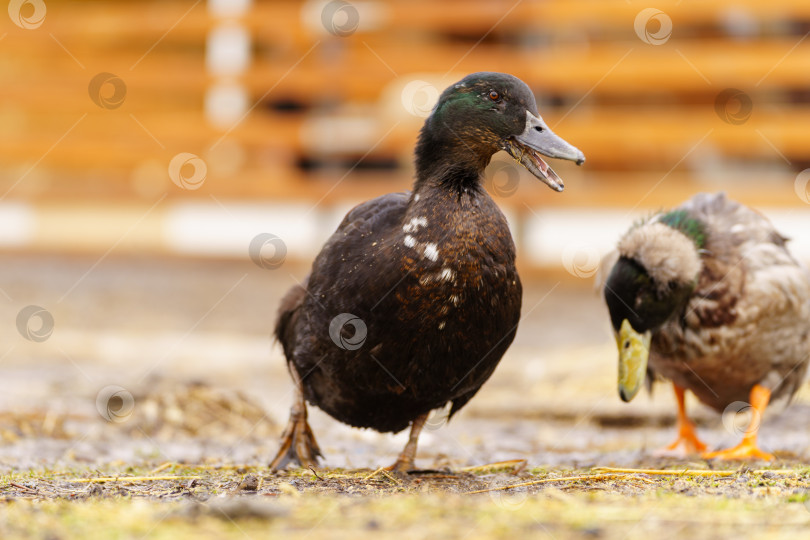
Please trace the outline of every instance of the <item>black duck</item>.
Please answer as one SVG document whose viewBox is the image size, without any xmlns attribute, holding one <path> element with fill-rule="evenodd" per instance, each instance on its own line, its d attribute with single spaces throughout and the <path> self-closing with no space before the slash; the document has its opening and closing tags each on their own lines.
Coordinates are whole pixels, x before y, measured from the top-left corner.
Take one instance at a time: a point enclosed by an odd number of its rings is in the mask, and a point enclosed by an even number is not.
<svg viewBox="0 0 810 540">
<path fill-rule="evenodd" d="M 522 288 L 515 266 L 515 247 L 505 218 L 482 186 L 482 174 L 493 154 L 503 149 L 554 190 L 561 191 L 564 183 L 539 155 L 584 162 L 584 154 L 554 134 L 539 116 L 533 94 L 523 82 L 507 73 L 473 73 L 445 90 L 422 128 L 416 148 L 416 178 L 412 192 L 387 194 L 359 205 L 350 211 L 316 258 L 305 284 L 292 288 L 281 303 L 275 334 L 285 353 L 296 391 L 289 422 L 271 468 L 282 467 L 292 461 L 311 467 L 321 453 L 307 422 L 306 401 L 348 425 L 396 433 L 411 425 L 410 440 L 392 468 L 400 471 L 412 469 L 418 435 L 430 411 L 452 403 L 450 417 L 464 406 L 490 376 L 514 338 L 520 315 Z"/>
</svg>

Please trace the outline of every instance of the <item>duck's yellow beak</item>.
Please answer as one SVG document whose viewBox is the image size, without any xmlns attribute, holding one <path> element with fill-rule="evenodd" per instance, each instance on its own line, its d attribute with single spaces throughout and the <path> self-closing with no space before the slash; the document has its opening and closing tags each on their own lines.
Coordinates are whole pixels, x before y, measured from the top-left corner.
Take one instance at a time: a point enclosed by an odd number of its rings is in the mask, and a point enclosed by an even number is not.
<svg viewBox="0 0 810 540">
<path fill-rule="evenodd" d="M 628 320 L 624 319 L 616 337 L 619 354 L 618 385 L 619 395 L 623 401 L 628 402 L 632 400 L 638 392 L 645 380 L 651 340 L 651 334 L 649 330 L 643 333 L 639 333 L 633 329 Z"/>
</svg>

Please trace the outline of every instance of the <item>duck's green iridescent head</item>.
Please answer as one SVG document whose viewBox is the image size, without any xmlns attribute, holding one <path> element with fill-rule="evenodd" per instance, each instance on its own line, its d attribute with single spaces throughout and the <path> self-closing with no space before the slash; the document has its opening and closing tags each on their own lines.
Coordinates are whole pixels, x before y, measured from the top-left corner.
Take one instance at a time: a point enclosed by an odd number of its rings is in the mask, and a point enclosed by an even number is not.
<svg viewBox="0 0 810 540">
<path fill-rule="evenodd" d="M 674 211 L 632 228 L 619 243 L 619 257 L 609 275 L 604 288 L 604 294 L 615 333 L 619 352 L 619 394 L 624 401 L 630 401 L 637 393 L 645 379 L 652 334 L 665 323 L 684 308 L 694 289 L 702 266 L 699 250 L 704 247 L 705 237 L 703 224 L 681 211 Z"/>
<path fill-rule="evenodd" d="M 581 164 L 586 160 L 582 152 L 553 133 L 538 114 L 534 96 L 526 84 L 512 75 L 493 72 L 482 72 L 469 75 L 444 91 L 422 129 L 417 150 L 417 170 L 420 175 L 426 175 L 461 162 L 472 164 L 479 172 L 487 165 L 495 152 L 505 150 L 538 178 L 557 191 L 562 191 L 564 183 L 540 156 L 571 160 Z"/>
</svg>

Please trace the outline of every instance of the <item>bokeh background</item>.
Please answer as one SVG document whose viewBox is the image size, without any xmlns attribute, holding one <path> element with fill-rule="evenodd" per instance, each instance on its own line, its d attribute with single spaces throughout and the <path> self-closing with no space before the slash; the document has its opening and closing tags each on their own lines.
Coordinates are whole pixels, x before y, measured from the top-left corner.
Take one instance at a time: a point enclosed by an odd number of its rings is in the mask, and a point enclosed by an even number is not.
<svg viewBox="0 0 810 540">
<path fill-rule="evenodd" d="M 550 462 L 607 454 L 622 457 L 667 442 L 674 411 L 668 391 L 621 405 L 615 391 L 615 357 L 604 309 L 593 285 L 599 259 L 635 219 L 704 191 L 720 191 L 771 216 L 801 260 L 810 260 L 810 3 L 802 0 L 638 1 L 571 0 L 329 1 L 196 0 L 122 1 L 11 0 L 0 24 L 0 426 L 4 463 L 122 458 L 260 460 L 271 454 L 291 396 L 280 352 L 269 339 L 279 297 L 304 277 L 309 262 L 349 208 L 376 195 L 409 188 L 413 176 L 412 151 L 418 130 L 442 89 L 472 71 L 505 71 L 524 79 L 537 95 L 539 111 L 553 130 L 587 154 L 586 164 L 551 163 L 567 184 L 561 195 L 550 190 L 500 153 L 487 171 L 486 186 L 510 220 L 527 291 L 519 336 L 495 377 L 452 426 L 423 437 L 423 456 L 467 463 L 531 454 Z M 332 465 L 370 466 L 394 456 L 403 439 L 343 428 L 316 412 L 314 421 Z M 808 442 L 795 415 L 763 428 L 764 446 L 804 455 Z M 741 433 L 695 405 L 710 442 L 729 444 Z M 809 417 L 802 393 L 794 409 Z"/>
</svg>

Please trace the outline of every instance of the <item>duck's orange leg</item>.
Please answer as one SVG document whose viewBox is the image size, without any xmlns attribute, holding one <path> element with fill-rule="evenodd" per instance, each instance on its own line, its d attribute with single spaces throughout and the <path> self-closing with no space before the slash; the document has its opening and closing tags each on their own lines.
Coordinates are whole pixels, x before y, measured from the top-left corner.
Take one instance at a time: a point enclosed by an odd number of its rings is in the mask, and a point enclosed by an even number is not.
<svg viewBox="0 0 810 540">
<path fill-rule="evenodd" d="M 757 445 L 757 438 L 762 416 L 769 402 L 771 394 L 770 390 L 760 385 L 755 385 L 750 392 L 750 402 L 752 409 L 752 417 L 748 427 L 745 432 L 742 440 L 736 447 L 713 452 L 703 453 L 702 458 L 709 459 L 739 460 L 748 459 L 759 459 L 768 461 L 774 459 L 773 455 L 762 450 Z"/>
<path fill-rule="evenodd" d="M 678 437 L 674 442 L 658 451 L 663 454 L 680 451 L 686 454 L 692 454 L 704 451 L 707 447 L 697 436 L 694 425 L 688 417 L 686 413 L 685 404 L 685 390 L 673 382 L 673 387 L 678 406 L 677 416 L 678 428 Z"/>
</svg>

